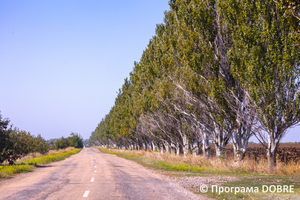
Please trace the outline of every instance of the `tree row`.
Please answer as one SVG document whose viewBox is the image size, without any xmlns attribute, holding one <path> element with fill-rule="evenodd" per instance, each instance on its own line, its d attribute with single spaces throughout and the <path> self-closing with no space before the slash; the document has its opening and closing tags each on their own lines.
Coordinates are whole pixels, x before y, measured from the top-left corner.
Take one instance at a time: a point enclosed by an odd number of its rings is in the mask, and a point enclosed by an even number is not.
<svg viewBox="0 0 300 200">
<path fill-rule="evenodd" d="M 134 68 L 120 90 L 114 104 L 109 113 L 98 125 L 89 140 L 90 143 L 130 148 L 152 148 L 164 152 L 170 152 L 171 148 L 178 154 L 182 152 L 186 156 L 189 151 L 197 156 L 201 145 L 204 157 L 210 157 L 209 141 L 214 143 L 217 157 L 222 157 L 225 147 L 230 141 L 233 145 L 234 157 L 236 162 L 243 161 L 249 139 L 254 136 L 264 147 L 267 152 L 269 164 L 269 172 L 272 172 L 276 164 L 276 151 L 281 140 L 290 128 L 298 124 L 300 120 L 300 97 L 299 66 L 300 62 L 299 29 L 299 6 L 293 1 L 253 0 L 184 0 L 180 1 L 170 0 L 170 10 L 165 12 L 164 23 L 157 25 L 155 34 L 144 51 L 140 61 L 134 63 Z"/>
</svg>

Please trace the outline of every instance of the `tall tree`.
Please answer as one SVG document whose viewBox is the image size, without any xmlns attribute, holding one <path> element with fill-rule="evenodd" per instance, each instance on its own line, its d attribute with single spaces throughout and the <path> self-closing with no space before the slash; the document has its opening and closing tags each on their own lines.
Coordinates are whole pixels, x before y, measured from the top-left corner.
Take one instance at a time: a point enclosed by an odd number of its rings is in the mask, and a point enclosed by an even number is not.
<svg viewBox="0 0 300 200">
<path fill-rule="evenodd" d="M 289 15 L 285 15 L 285 10 L 281 9 L 279 5 L 272 0 L 261 0 L 257 1 L 247 0 L 240 1 L 236 0 L 219 1 L 220 10 L 225 17 L 228 27 L 232 30 L 232 34 L 234 45 L 228 54 L 232 67 L 232 72 L 235 78 L 240 81 L 248 93 L 260 123 L 261 127 L 261 131 L 256 135 L 267 151 L 269 163 L 269 173 L 272 173 L 276 164 L 276 151 L 281 140 L 289 128 L 297 124 L 300 120 L 300 85 L 299 78 L 300 72 L 299 63 L 299 56 L 300 48 L 295 37 L 298 37 L 294 26 L 299 26 L 299 22 L 290 19 Z"/>
</svg>

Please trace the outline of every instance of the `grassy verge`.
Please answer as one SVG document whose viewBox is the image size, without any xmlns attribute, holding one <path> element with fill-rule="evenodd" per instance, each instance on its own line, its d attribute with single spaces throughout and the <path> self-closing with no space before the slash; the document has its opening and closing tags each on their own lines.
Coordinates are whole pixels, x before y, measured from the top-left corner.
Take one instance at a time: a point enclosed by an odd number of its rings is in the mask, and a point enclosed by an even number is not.
<svg viewBox="0 0 300 200">
<path fill-rule="evenodd" d="M 194 172 L 198 172 L 203 171 L 203 168 L 194 166 L 191 166 L 187 164 L 175 164 L 157 160 L 153 159 L 144 158 L 143 156 L 129 154 L 125 153 L 115 152 L 109 151 L 103 148 L 98 148 L 101 152 L 110 154 L 114 154 L 119 156 L 125 158 L 135 161 L 138 163 L 150 168 L 155 169 L 171 171 L 177 171 Z"/>
<path fill-rule="evenodd" d="M 24 173 L 33 171 L 34 166 L 26 164 L 21 164 L 19 165 L 14 165 L 0 166 L 0 176 L 9 175 L 11 175 L 19 173 Z"/>
<path fill-rule="evenodd" d="M 134 161 L 148 168 L 159 170 L 163 170 L 163 174 L 182 181 L 192 179 L 197 177 L 201 178 L 205 177 L 211 181 L 199 183 L 199 185 L 190 186 L 188 184 L 184 186 L 195 193 L 201 194 L 210 198 L 223 200 L 224 199 L 255 199 L 259 200 L 264 199 L 300 199 L 300 176 L 294 173 L 291 175 L 288 174 L 270 175 L 263 171 L 249 171 L 249 168 L 254 166 L 244 167 L 228 167 L 229 163 L 225 161 L 209 160 L 202 160 L 198 156 L 197 161 L 192 160 L 196 158 L 190 157 L 184 158 L 180 156 L 175 157 L 167 154 L 163 155 L 155 152 L 118 150 L 113 149 L 99 148 L 101 152 L 112 154 Z M 213 185 L 224 188 L 238 188 L 240 192 L 231 191 L 227 192 L 225 191 L 221 192 L 220 190 L 216 191 L 215 186 L 213 192 L 212 187 Z M 281 192 L 276 188 L 285 185 L 293 188 L 293 193 L 287 192 Z M 208 187 L 208 191 L 205 193 L 200 193 L 200 185 L 205 183 Z M 234 177 L 233 180 L 220 182 L 216 181 L 216 179 L 221 179 L 227 177 Z M 275 185 L 276 191 L 274 192 L 266 191 L 266 188 L 273 190 Z M 251 189 L 242 193 L 242 189 L 247 187 Z M 254 191 L 258 188 L 258 192 Z M 253 187 L 253 193 L 251 190 Z"/>
<path fill-rule="evenodd" d="M 0 178 L 4 178 L 18 173 L 25 173 L 33 171 L 36 165 L 40 165 L 45 164 L 52 162 L 63 160 L 66 158 L 70 157 L 72 155 L 80 152 L 82 150 L 80 149 L 76 149 L 74 150 L 62 153 L 56 153 L 49 155 L 38 157 L 39 158 L 26 159 L 21 162 L 19 162 L 14 165 L 10 165 L 0 166 Z"/>
<path fill-rule="evenodd" d="M 80 149 L 76 149 L 71 151 L 62 153 L 56 153 L 49 155 L 36 158 L 28 159 L 24 160 L 23 163 L 29 164 L 33 164 L 37 165 L 42 164 L 47 164 L 51 162 L 54 162 L 64 160 L 66 158 L 70 157 L 71 155 L 79 153 L 82 150 Z"/>
<path fill-rule="evenodd" d="M 280 200 L 285 199 L 300 199 L 300 177 L 272 176 L 263 176 L 259 177 L 255 176 L 249 176 L 245 177 L 240 177 L 239 180 L 222 184 L 223 189 L 220 190 L 219 186 L 217 192 L 215 186 L 213 190 L 212 184 L 208 186 L 208 191 L 205 195 L 208 197 L 222 200 L 224 199 L 228 200 L 235 199 L 249 199 L 253 200 L 270 199 L 276 199 Z M 234 188 L 233 191 L 226 192 L 224 188 Z M 284 191 L 279 188 L 287 187 L 287 190 Z M 294 189 L 290 190 L 290 185 Z M 245 188 L 245 191 L 242 191 L 242 188 Z M 195 192 L 199 194 L 204 194 L 199 192 Z M 247 190 L 248 187 L 250 190 Z M 251 187 L 253 190 L 251 191 Z"/>
</svg>

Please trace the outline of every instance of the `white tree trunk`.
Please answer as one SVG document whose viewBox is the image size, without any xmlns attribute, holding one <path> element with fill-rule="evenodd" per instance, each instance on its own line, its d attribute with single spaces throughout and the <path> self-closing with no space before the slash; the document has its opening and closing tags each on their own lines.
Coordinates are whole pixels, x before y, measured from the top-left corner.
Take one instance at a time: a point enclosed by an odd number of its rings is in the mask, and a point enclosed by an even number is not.
<svg viewBox="0 0 300 200">
<path fill-rule="evenodd" d="M 209 140 L 207 133 L 203 131 L 202 134 L 202 145 L 203 157 L 209 158 L 210 157 L 210 153 Z"/>
<path fill-rule="evenodd" d="M 192 147 L 193 151 L 193 156 L 199 155 L 199 144 L 198 140 L 195 139 L 193 145 L 193 149 Z"/>
<path fill-rule="evenodd" d="M 216 136 L 215 140 L 216 156 L 218 158 L 222 158 L 220 157 L 224 155 L 224 149 L 225 143 L 223 137 L 223 133 L 221 128 L 218 127 L 220 126 L 215 126 L 216 132 L 217 133 Z"/>
<path fill-rule="evenodd" d="M 180 146 L 178 142 L 176 144 L 176 155 L 179 156 L 180 154 Z"/>
<path fill-rule="evenodd" d="M 186 135 L 183 135 L 182 139 L 183 141 L 183 149 L 184 157 L 186 157 L 188 153 L 189 147 L 189 145 L 188 140 Z"/>
<path fill-rule="evenodd" d="M 164 143 L 165 149 L 167 153 L 170 153 L 169 145 L 168 142 L 165 141 Z"/>
<path fill-rule="evenodd" d="M 268 170 L 269 174 L 272 174 L 273 173 L 276 166 L 276 155 L 277 143 L 276 143 L 272 133 L 268 133 L 268 148 L 267 152 L 268 160 L 268 165 L 269 169 Z"/>
<path fill-rule="evenodd" d="M 146 144 L 144 143 L 142 143 L 144 151 L 145 149 L 146 151 Z"/>
<path fill-rule="evenodd" d="M 154 153 L 157 149 L 157 148 L 156 144 L 152 141 L 152 147 Z"/>
<path fill-rule="evenodd" d="M 222 153 L 223 155 L 223 150 L 222 146 L 216 145 L 215 143 L 216 152 L 216 156 L 217 158 L 221 158 Z"/>
</svg>

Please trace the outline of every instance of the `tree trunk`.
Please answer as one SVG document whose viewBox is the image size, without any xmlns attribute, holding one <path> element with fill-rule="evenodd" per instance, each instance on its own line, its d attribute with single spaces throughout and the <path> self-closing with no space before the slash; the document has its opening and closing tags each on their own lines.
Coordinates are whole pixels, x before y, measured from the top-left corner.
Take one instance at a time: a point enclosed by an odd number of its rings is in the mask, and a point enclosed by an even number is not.
<svg viewBox="0 0 300 200">
<path fill-rule="evenodd" d="M 216 157 L 220 159 L 223 158 L 224 160 L 224 154 L 225 142 L 223 138 L 223 132 L 217 125 L 216 128 L 217 136 L 215 142 L 216 153 Z"/>
<path fill-rule="evenodd" d="M 215 145 L 216 153 L 216 157 L 218 158 L 222 158 L 221 157 L 223 154 L 223 147 L 216 144 Z"/>
<path fill-rule="evenodd" d="M 144 143 L 142 143 L 144 151 L 145 149 L 146 151 L 146 144 Z"/>
<path fill-rule="evenodd" d="M 202 134 L 202 145 L 203 157 L 209 158 L 210 156 L 210 152 L 209 141 L 208 136 L 204 131 Z"/>
<path fill-rule="evenodd" d="M 161 154 L 165 153 L 164 152 L 163 145 L 161 142 L 159 146 Z"/>
<path fill-rule="evenodd" d="M 175 155 L 176 153 L 176 147 L 174 143 L 172 141 L 170 146 L 171 148 L 171 154 Z"/>
<path fill-rule="evenodd" d="M 164 143 L 165 149 L 167 153 L 170 153 L 169 145 L 168 142 L 165 141 Z"/>
<path fill-rule="evenodd" d="M 152 141 L 152 144 L 153 152 L 155 152 L 157 148 L 156 144 Z"/>
<path fill-rule="evenodd" d="M 233 148 L 234 158 L 234 162 L 236 162 L 240 161 L 241 157 L 241 153 L 239 149 L 239 147 L 236 147 L 239 145 L 233 144 Z"/>
<path fill-rule="evenodd" d="M 177 141 L 176 146 L 176 155 L 179 156 L 180 152 L 180 145 Z"/>
<path fill-rule="evenodd" d="M 276 165 L 276 153 L 277 147 L 274 137 L 271 136 L 274 134 L 269 134 L 268 147 L 267 153 L 268 159 L 268 173 L 271 174 L 274 172 Z"/>
<path fill-rule="evenodd" d="M 182 138 L 183 144 L 183 149 L 184 157 L 186 157 L 188 153 L 189 148 L 189 144 L 187 138 L 186 134 L 185 136 L 184 134 Z"/>
<path fill-rule="evenodd" d="M 198 140 L 195 139 L 193 145 L 193 151 L 192 149 L 193 153 L 193 156 L 199 155 L 199 144 Z"/>
</svg>

